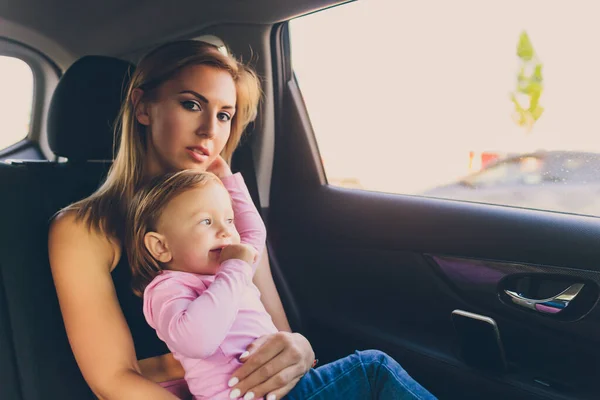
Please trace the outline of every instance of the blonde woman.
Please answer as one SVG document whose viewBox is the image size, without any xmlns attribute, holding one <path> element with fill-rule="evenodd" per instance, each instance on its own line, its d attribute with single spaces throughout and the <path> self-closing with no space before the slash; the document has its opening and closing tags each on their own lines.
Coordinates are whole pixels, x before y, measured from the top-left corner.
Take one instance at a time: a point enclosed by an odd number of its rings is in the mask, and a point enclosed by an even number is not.
<svg viewBox="0 0 600 400">
<path fill-rule="evenodd" d="M 182 169 L 207 170 L 220 155 L 228 162 L 247 124 L 255 118 L 260 95 L 260 84 L 255 74 L 248 68 L 209 44 L 197 41 L 178 41 L 159 47 L 143 58 L 132 75 L 120 116 L 120 148 L 105 183 L 91 196 L 63 210 L 51 224 L 49 242 L 50 263 L 69 340 L 77 362 L 92 391 L 101 399 L 176 399 L 174 395 L 155 382 L 183 382 L 183 369 L 144 321 L 140 304 L 132 305 L 133 299 L 118 299 L 116 285 L 126 286 L 129 269 L 122 245 L 126 210 L 135 192 L 145 181 L 159 174 Z M 258 393 L 274 392 L 279 399 L 291 389 L 313 364 L 314 354 L 309 343 L 302 335 L 291 332 L 271 275 L 267 257 L 263 257 L 253 281 L 263 294 L 262 301 L 280 332 L 259 338 L 247 349 L 251 354 L 235 376 L 240 380 L 236 387 L 245 392 L 251 389 Z M 181 390 L 176 386 L 171 386 L 170 391 Z"/>
</svg>

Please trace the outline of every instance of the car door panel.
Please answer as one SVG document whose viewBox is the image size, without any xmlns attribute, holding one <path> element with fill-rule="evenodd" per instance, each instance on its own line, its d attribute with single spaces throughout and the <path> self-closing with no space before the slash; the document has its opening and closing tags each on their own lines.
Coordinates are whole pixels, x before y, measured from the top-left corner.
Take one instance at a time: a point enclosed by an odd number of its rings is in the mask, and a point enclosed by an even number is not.
<svg viewBox="0 0 600 400">
<path fill-rule="evenodd" d="M 494 266 L 502 277 L 537 272 L 548 276 L 580 278 L 590 285 L 597 285 L 600 268 L 600 220 L 596 218 L 507 207 L 337 188 L 326 185 L 318 151 L 300 92 L 292 78 L 281 92 L 283 103 L 277 135 L 269 220 L 270 235 L 281 266 L 299 306 L 306 331 L 320 357 L 327 360 L 344 355 L 357 348 L 380 348 L 395 356 L 409 372 L 441 398 L 594 398 L 600 391 L 597 366 L 600 359 L 598 340 L 597 309 L 594 301 L 589 312 L 576 321 L 560 321 L 544 315 L 534 315 L 499 298 L 498 283 L 477 282 L 476 278 Z M 462 309 L 494 318 L 499 326 L 511 368 L 505 374 L 492 374 L 472 368 L 460 358 L 450 312 Z M 442 261 L 463 260 L 469 285 L 458 285 Z M 404 171 L 381 171 L 391 176 Z"/>
</svg>

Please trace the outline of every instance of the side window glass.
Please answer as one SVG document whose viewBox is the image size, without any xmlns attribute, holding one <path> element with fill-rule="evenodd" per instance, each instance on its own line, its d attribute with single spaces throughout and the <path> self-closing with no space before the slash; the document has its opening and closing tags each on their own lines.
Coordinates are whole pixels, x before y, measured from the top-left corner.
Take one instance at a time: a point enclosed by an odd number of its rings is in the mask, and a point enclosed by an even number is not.
<svg viewBox="0 0 600 400">
<path fill-rule="evenodd" d="M 575 7 L 566 2 L 549 5 L 540 13 L 540 3 L 509 0 L 490 3 L 473 0 L 403 2 L 395 0 L 371 0 L 351 2 L 291 20 L 289 24 L 292 67 L 311 121 L 328 184 L 345 188 L 434 197 L 570 213 L 600 216 L 600 203 L 597 199 L 600 186 L 600 119 L 595 111 L 600 109 L 600 59 L 594 50 L 600 27 L 596 20 L 596 2 L 585 2 Z M 566 21 L 557 41 L 556 19 Z"/>
<path fill-rule="evenodd" d="M 20 59 L 14 57 L 0 56 L 0 150 L 8 147 L 26 138 L 30 131 L 31 115 L 33 103 L 34 85 L 34 80 L 32 71 L 29 65 Z"/>
</svg>

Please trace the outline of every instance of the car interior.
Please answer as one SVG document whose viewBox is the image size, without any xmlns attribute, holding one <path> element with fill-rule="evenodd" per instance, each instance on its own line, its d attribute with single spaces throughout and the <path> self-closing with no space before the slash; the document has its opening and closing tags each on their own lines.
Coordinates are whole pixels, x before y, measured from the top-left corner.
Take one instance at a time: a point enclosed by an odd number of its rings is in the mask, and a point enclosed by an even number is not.
<svg viewBox="0 0 600 400">
<path fill-rule="evenodd" d="M 106 176 L 114 154 L 114 127 L 127 79 L 142 54 L 160 43 L 182 38 L 222 42 L 234 55 L 251 62 L 261 78 L 264 92 L 258 118 L 248 129 L 232 161 L 233 170 L 242 172 L 267 226 L 270 266 L 291 327 L 308 338 L 321 364 L 361 349 L 381 349 L 395 358 L 410 375 L 440 399 L 594 399 L 600 397 L 600 221 L 597 217 L 338 187 L 329 184 L 310 118 L 291 60 L 290 20 L 349 6 L 341 0 L 232 0 L 187 2 L 139 1 L 69 2 L 58 0 L 7 0 L 0 3 L 0 56 L 19 58 L 30 65 L 34 79 L 34 93 L 28 137 L 0 151 L 0 319 L 0 398 L 7 400 L 86 399 L 95 398 L 78 369 L 66 335 L 49 266 L 47 246 L 49 221 L 60 209 L 92 193 Z M 124 308 L 128 298 L 119 296 Z"/>
</svg>

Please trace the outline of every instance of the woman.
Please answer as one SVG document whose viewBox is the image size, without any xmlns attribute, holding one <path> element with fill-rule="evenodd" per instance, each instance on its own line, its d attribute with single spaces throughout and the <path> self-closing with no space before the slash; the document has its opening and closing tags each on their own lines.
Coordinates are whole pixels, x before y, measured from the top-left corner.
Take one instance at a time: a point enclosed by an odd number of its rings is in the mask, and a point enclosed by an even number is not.
<svg viewBox="0 0 600 400">
<path fill-rule="evenodd" d="M 229 162 L 245 128 L 256 116 L 260 93 L 260 83 L 252 71 L 212 45 L 196 41 L 179 41 L 162 46 L 149 53 L 138 65 L 131 79 L 120 115 L 120 148 L 105 183 L 91 196 L 68 207 L 56 217 L 50 228 L 49 249 L 51 268 L 69 340 L 77 362 L 92 391 L 101 399 L 176 399 L 175 393 L 181 393 L 183 369 L 143 321 L 141 306 L 122 293 L 130 293 L 127 257 L 123 250 L 126 211 L 136 191 L 151 178 L 164 173 L 187 169 L 213 172 L 219 176 L 224 168 L 223 160 Z M 247 349 L 249 353 L 230 381 L 237 393 L 253 392 L 257 398 L 270 394 L 279 399 L 288 393 L 313 365 L 314 353 L 308 341 L 302 335 L 291 332 L 271 275 L 267 257 L 263 256 L 252 281 L 262 293 L 261 300 L 279 332 L 258 338 Z"/>
<path fill-rule="evenodd" d="M 67 332 L 75 357 L 86 380 L 95 394 L 101 399 L 172 399 L 177 398 L 154 382 L 176 380 L 184 376 L 181 367 L 164 348 L 156 345 L 155 354 L 145 349 L 149 357 L 138 363 L 131 333 L 115 292 L 112 276 L 128 268 L 122 248 L 124 212 L 136 188 L 153 175 L 172 170 L 191 168 L 206 170 L 220 154 L 229 161 L 246 125 L 254 119 L 260 94 L 259 83 L 255 75 L 231 57 L 221 54 L 216 47 L 202 42 L 182 41 L 155 50 L 141 62 L 133 75 L 122 110 L 120 150 L 106 181 L 96 193 L 63 211 L 55 220 L 50 229 L 49 246 L 51 266 Z M 291 333 L 271 276 L 268 263 L 264 257 L 253 280 L 263 294 L 263 300 L 280 333 L 257 340 L 249 350 L 253 354 L 238 372 L 241 390 L 247 390 L 260 384 L 270 391 L 279 390 L 278 398 L 291 389 L 295 383 L 312 365 L 314 354 L 308 341 L 300 335 Z M 258 378 L 261 367 L 270 369 L 269 379 Z M 284 379 L 277 378 L 279 371 L 292 368 L 293 372 Z"/>
</svg>

